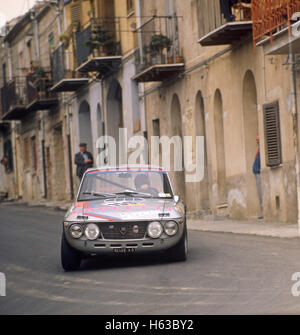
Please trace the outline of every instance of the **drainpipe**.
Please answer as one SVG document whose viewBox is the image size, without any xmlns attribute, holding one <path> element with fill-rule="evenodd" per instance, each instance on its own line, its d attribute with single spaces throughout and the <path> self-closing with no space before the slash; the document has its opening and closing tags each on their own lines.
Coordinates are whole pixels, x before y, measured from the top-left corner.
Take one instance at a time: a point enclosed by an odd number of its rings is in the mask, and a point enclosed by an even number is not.
<svg viewBox="0 0 300 335">
<path fill-rule="evenodd" d="M 297 191 L 297 208 L 298 214 L 297 213 L 298 232 L 300 236 L 300 171 L 299 148 L 299 134 L 298 129 L 297 96 L 296 85 L 295 62 L 295 56 L 292 49 L 291 38 L 289 35 L 289 62 L 291 66 L 290 77 L 291 92 L 292 104 L 291 109 L 292 113 L 293 127 L 293 139 L 295 158 L 296 183 Z"/>
<path fill-rule="evenodd" d="M 47 177 L 46 164 L 45 145 L 45 131 L 44 118 L 44 114 L 42 111 L 41 124 L 42 138 L 41 142 L 42 156 L 42 160 L 43 178 L 43 198 L 45 198 L 46 199 L 48 195 L 47 184 Z"/>
<path fill-rule="evenodd" d="M 142 33 L 140 29 L 138 32 L 138 38 L 139 54 L 141 62 L 142 65 L 144 63 L 143 58 L 143 52 L 142 37 Z M 141 16 L 141 0 L 137 0 L 136 2 L 137 22 L 137 27 L 141 27 L 142 23 Z"/>
<path fill-rule="evenodd" d="M 8 71 L 9 81 L 12 80 L 12 75 L 13 77 L 12 70 L 12 62 L 11 49 L 9 43 L 6 43 L 7 52 L 8 64 Z"/>
<path fill-rule="evenodd" d="M 39 61 L 40 61 L 40 53 L 39 36 L 39 32 L 38 21 L 35 17 L 35 13 L 33 12 L 32 11 L 31 16 L 32 20 L 34 20 L 34 28 L 35 36 L 36 52 L 36 60 Z"/>
<path fill-rule="evenodd" d="M 74 188 L 73 177 L 72 160 L 71 141 L 70 121 L 69 104 L 70 103 L 66 101 L 65 103 L 66 119 L 66 132 L 67 136 L 68 154 L 69 171 L 69 175 L 70 181 L 69 179 L 70 185 L 70 197 L 72 201 L 74 198 Z"/>
<path fill-rule="evenodd" d="M 147 125 L 145 111 L 145 97 L 144 99 L 145 88 L 144 83 L 141 83 L 137 86 L 141 89 L 137 91 L 142 94 L 139 94 L 140 113 L 142 114 L 141 121 L 143 121 L 143 126 L 142 124 L 141 126 L 142 130 L 145 131 L 147 130 Z M 136 2 L 137 20 L 137 25 L 139 28 L 142 24 L 141 15 L 142 17 L 141 8 L 141 0 L 137 0 Z M 144 63 L 143 58 L 143 51 L 142 34 L 141 29 L 138 33 L 138 41 L 140 56 L 141 61 L 142 65 Z M 143 116 L 143 120 L 142 119 Z"/>
</svg>

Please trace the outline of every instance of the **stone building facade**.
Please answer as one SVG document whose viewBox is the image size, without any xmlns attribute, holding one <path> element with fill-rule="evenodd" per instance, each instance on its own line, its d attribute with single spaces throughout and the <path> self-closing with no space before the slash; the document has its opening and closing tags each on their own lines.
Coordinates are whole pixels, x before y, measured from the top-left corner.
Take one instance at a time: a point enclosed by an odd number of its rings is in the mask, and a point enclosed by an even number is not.
<svg viewBox="0 0 300 335">
<path fill-rule="evenodd" d="M 179 75 L 175 72 L 170 80 L 158 83 L 146 82 L 145 87 L 145 103 L 147 114 L 147 123 L 148 137 L 156 133 L 159 124 L 159 135 L 180 135 L 205 136 L 205 172 L 203 180 L 199 183 L 185 183 L 186 173 L 178 173 L 174 178 L 177 189 L 185 198 L 188 210 L 195 211 L 199 214 L 207 213 L 228 215 L 234 219 L 244 219 L 258 216 L 260 211 L 255 179 L 251 169 L 257 152 L 256 135 L 260 136 L 261 165 L 264 217 L 268 221 L 293 222 L 297 220 L 297 199 L 295 169 L 295 154 L 293 148 L 293 124 L 291 115 L 290 82 L 290 67 L 285 64 L 285 56 L 265 56 L 261 48 L 253 49 L 251 24 L 246 19 L 228 24 L 221 15 L 218 1 L 166 1 L 154 1 L 158 16 L 174 15 L 178 16 L 178 27 L 179 51 L 184 58 L 185 70 Z M 263 113 L 265 105 L 277 101 L 279 105 L 282 161 L 272 168 L 266 165 L 265 129 Z M 152 6 L 147 2 L 143 2 L 142 16 L 148 16 Z M 230 29 L 233 25 L 238 28 L 234 34 Z M 140 81 L 149 81 L 146 77 Z"/>
<path fill-rule="evenodd" d="M 9 129 L 1 127 L 1 151 L 6 140 L 11 139 L 14 171 L 7 171 L 10 197 L 22 197 L 26 202 L 43 198 L 59 201 L 72 199 L 80 183 L 75 174 L 74 157 L 80 142 L 86 142 L 95 159 L 98 155 L 97 140 L 102 135 L 112 136 L 122 145 L 133 135 L 144 135 L 150 145 L 152 136 L 192 136 L 194 143 L 197 135 L 204 137 L 204 178 L 200 181 L 188 183 L 190 171 L 170 172 L 177 192 L 185 199 L 188 210 L 196 215 L 222 214 L 234 219 L 255 218 L 261 213 L 252 167 L 258 148 L 256 141 L 257 134 L 260 140 L 262 190 L 263 194 L 263 213 L 265 221 L 295 222 L 298 216 L 297 203 L 296 152 L 294 142 L 295 127 L 291 80 L 291 67 L 286 52 L 276 52 L 264 43 L 254 49 L 252 35 L 251 8 L 231 8 L 236 20 L 228 22 L 222 13 L 218 0 L 159 0 L 111 1 L 105 0 L 83 1 L 59 1 L 58 7 L 50 1 L 28 13 L 13 26 L 5 38 L 6 47 L 0 51 L 3 87 L 16 76 L 26 76 L 31 61 L 37 62 L 45 71 L 50 70 L 52 83 L 47 92 L 48 106 L 34 110 L 26 103 L 26 110 L 2 111 L 3 121 L 10 122 Z M 119 138 L 119 128 L 127 128 L 126 138 Z M 283 45 L 281 34 L 277 39 L 280 49 Z M 195 145 L 191 157 L 196 158 Z M 153 149 L 149 146 L 149 158 Z M 9 79 L 3 82 L 3 75 Z M 183 149 L 183 157 L 188 153 Z"/>
<path fill-rule="evenodd" d="M 60 18 L 57 14 L 58 9 L 54 3 L 44 2 L 35 6 L 27 13 L 18 19 L 8 32 L 4 39 L 5 47 L 2 51 L 3 55 L 2 62 L 2 113 L 3 121 L 10 124 L 10 131 L 12 135 L 12 155 L 15 187 L 9 189 L 9 198 L 21 198 L 27 202 L 36 202 L 46 199 L 56 201 L 70 198 L 66 182 L 67 166 L 65 162 L 66 151 L 63 110 L 57 97 L 49 92 L 52 79 L 51 56 L 52 48 L 59 36 Z M 7 180 L 11 179 L 7 172 Z"/>
</svg>

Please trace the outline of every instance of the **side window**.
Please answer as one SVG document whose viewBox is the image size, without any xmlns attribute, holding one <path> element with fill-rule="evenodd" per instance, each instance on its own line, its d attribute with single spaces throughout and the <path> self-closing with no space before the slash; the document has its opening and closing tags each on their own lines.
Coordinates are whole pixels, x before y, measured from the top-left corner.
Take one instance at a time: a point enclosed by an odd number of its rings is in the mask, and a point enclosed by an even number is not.
<svg viewBox="0 0 300 335">
<path fill-rule="evenodd" d="M 269 167 L 274 167 L 280 165 L 282 162 L 282 152 L 281 141 L 280 122 L 279 109 L 279 105 L 278 101 L 271 103 L 263 105 L 263 114 L 264 128 L 265 142 L 266 164 Z"/>
</svg>

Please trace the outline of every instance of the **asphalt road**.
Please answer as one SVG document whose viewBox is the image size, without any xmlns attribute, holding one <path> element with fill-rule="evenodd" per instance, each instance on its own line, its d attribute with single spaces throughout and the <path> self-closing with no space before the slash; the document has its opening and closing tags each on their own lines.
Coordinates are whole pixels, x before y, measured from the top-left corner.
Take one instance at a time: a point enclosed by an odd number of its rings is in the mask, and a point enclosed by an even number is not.
<svg viewBox="0 0 300 335">
<path fill-rule="evenodd" d="M 300 272 L 300 244 L 298 239 L 281 239 L 218 233 L 189 232 L 189 260 L 184 263 L 167 263 L 155 258 L 140 258 L 96 260 L 84 261 L 79 272 L 65 273 L 60 266 L 60 251 L 61 223 L 64 213 L 44 208 L 32 208 L 20 206 L 0 205 L 0 272 L 5 273 L 7 280 L 7 290 L 5 298 L 0 296 L 0 314 L 106 314 L 110 315 L 127 314 L 257 314 L 292 313 L 300 314 L 300 297 L 294 297 L 291 293 L 291 288 L 294 283 L 291 279 L 293 273 Z"/>
</svg>

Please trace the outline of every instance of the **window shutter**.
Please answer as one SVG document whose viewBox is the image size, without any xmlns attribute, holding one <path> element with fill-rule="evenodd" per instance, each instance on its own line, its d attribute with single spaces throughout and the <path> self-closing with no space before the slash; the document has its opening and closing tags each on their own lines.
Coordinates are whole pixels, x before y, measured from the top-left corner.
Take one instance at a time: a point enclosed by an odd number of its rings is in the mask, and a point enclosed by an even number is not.
<svg viewBox="0 0 300 335">
<path fill-rule="evenodd" d="M 265 141 L 266 163 L 267 167 L 274 167 L 280 165 L 282 161 L 281 138 L 280 129 L 279 104 L 278 101 L 276 102 L 263 105 L 263 115 L 264 125 Z"/>
<path fill-rule="evenodd" d="M 81 19 L 81 4 L 79 3 L 74 3 L 71 7 L 71 20 L 73 24 L 79 23 L 80 25 Z"/>
</svg>

